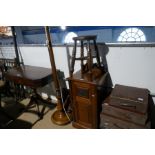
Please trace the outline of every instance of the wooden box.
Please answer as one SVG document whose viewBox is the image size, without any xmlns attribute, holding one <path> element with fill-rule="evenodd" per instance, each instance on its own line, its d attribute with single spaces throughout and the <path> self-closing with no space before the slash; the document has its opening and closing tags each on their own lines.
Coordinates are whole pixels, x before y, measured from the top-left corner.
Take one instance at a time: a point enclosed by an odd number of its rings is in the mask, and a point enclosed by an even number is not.
<svg viewBox="0 0 155 155">
<path fill-rule="evenodd" d="M 149 91 L 146 89 L 139 88 L 126 86 L 116 84 L 112 92 L 110 97 L 110 101 L 109 104 L 113 106 L 115 106 L 124 109 L 144 114 L 147 113 L 148 107 L 148 99 Z"/>
<path fill-rule="evenodd" d="M 102 113 L 100 117 L 101 119 L 100 128 L 103 129 L 150 129 L 150 122 L 149 122 L 145 125 L 141 125 L 131 122 L 122 120 L 112 116 L 105 114 Z"/>
<path fill-rule="evenodd" d="M 119 108 L 112 106 L 108 105 L 110 104 L 106 102 L 106 104 L 105 102 L 102 106 L 102 113 L 105 114 L 110 115 L 117 118 L 127 121 L 128 121 L 141 125 L 145 125 L 147 121 L 148 117 L 148 116 L 147 112 L 146 114 L 142 114 L 134 112 Z"/>
</svg>

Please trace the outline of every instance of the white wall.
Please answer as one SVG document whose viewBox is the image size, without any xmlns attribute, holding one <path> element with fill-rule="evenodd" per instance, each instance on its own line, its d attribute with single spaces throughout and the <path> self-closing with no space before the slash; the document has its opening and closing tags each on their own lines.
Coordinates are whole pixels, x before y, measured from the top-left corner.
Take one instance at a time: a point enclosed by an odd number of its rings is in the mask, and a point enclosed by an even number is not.
<svg viewBox="0 0 155 155">
<path fill-rule="evenodd" d="M 22 56 L 24 60 L 24 64 L 27 65 L 38 66 L 42 67 L 51 68 L 50 60 L 49 55 L 49 53 L 47 47 L 43 46 L 32 46 L 26 47 L 22 46 L 21 48 L 20 46 L 20 50 L 22 54 Z M 64 47 L 53 47 L 54 54 L 56 66 L 58 70 L 59 69 L 65 73 L 65 77 L 68 77 L 69 75 L 68 62 L 66 52 L 66 48 Z"/>
<path fill-rule="evenodd" d="M 50 68 L 51 67 L 50 62 L 49 56 L 47 48 L 43 46 L 41 47 L 32 47 L 34 46 L 27 47 L 29 46 L 25 47 L 24 46 L 20 47 L 20 49 L 22 56 L 24 60 L 24 64 L 27 65 L 38 66 Z"/>
<path fill-rule="evenodd" d="M 107 59 L 109 71 L 110 72 L 113 83 L 114 84 L 118 83 L 121 84 L 133 86 L 140 87 L 148 88 L 152 93 L 155 93 L 155 68 L 154 70 L 155 63 L 154 58 L 155 60 L 155 48 L 153 47 L 110 47 L 109 50 L 109 52 L 107 56 Z"/>
<path fill-rule="evenodd" d="M 112 80 L 113 84 L 120 84 L 138 87 L 148 88 L 151 92 L 155 94 L 155 68 L 154 70 L 155 62 L 155 47 L 109 47 L 109 51 L 106 58 L 107 58 L 108 66 L 109 70 Z M 51 66 L 48 52 L 47 47 L 43 46 L 22 46 L 21 45 L 20 50 L 24 59 L 24 64 L 29 65 L 40 66 L 50 68 Z M 65 46 L 60 46 L 62 47 L 55 47 L 53 48 L 54 52 L 56 65 L 58 69 L 59 69 L 65 73 L 65 77 L 68 77 L 69 75 L 68 63 L 67 58 L 66 51 L 67 51 Z M 69 49 L 70 53 L 72 51 L 72 47 L 70 47 Z M 79 67 L 79 65 L 76 65 L 76 71 Z M 3 47 L 2 49 L 5 51 Z"/>
</svg>

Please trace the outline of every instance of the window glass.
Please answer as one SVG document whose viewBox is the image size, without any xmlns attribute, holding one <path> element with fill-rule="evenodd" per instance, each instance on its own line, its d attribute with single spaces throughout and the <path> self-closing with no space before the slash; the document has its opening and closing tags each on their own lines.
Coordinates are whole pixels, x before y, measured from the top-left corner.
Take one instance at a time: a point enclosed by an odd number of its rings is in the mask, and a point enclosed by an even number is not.
<svg viewBox="0 0 155 155">
<path fill-rule="evenodd" d="M 75 37 L 77 37 L 77 34 L 73 32 L 69 32 L 66 36 L 64 40 L 64 43 L 73 43 L 74 42 L 73 39 Z"/>
<path fill-rule="evenodd" d="M 140 29 L 136 28 L 128 28 L 122 32 L 118 38 L 117 41 L 122 42 L 139 42 L 146 41 L 146 38 L 144 34 Z"/>
</svg>

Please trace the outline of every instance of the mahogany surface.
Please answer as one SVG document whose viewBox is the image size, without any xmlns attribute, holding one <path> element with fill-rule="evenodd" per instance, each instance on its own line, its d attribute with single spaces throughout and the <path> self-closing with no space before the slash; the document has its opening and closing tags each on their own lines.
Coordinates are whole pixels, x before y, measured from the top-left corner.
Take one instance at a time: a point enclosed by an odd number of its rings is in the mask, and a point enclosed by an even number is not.
<svg viewBox="0 0 155 155">
<path fill-rule="evenodd" d="M 32 88 L 36 88 L 41 87 L 49 83 L 52 79 L 51 73 L 51 69 L 41 67 L 31 66 L 26 65 L 24 66 L 16 67 L 9 70 L 5 73 L 5 76 L 7 80 L 12 81 L 17 84 L 19 84 L 29 86 Z"/>
<path fill-rule="evenodd" d="M 146 114 L 148 109 L 148 99 L 149 93 L 148 89 L 132 87 L 131 86 L 127 86 L 116 84 L 114 89 L 113 90 L 111 94 L 110 101 L 110 105 L 135 112 L 141 113 L 142 114 Z"/>
</svg>

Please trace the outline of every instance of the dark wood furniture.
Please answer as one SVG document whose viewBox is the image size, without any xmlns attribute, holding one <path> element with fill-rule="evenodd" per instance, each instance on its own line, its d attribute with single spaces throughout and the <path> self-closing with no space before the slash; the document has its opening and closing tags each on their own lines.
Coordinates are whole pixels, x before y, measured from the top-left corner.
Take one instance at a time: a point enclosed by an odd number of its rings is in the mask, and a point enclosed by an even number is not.
<svg viewBox="0 0 155 155">
<path fill-rule="evenodd" d="M 95 77 L 94 76 L 92 81 L 88 81 L 87 77 L 90 75 L 84 73 L 83 78 L 81 78 L 81 74 L 82 73 L 78 72 L 77 73 L 73 75 L 73 77 L 69 79 L 70 83 L 71 92 L 72 98 L 73 118 L 73 126 L 77 128 L 99 128 L 99 115 L 101 107 L 102 100 L 103 100 L 107 92 L 106 87 L 106 80 L 108 73 L 102 74 L 100 74 L 100 76 Z M 95 70 L 92 72 L 95 72 L 96 69 L 92 69 Z"/>
<path fill-rule="evenodd" d="M 39 87 L 41 87 L 47 84 L 52 81 L 52 76 L 51 69 L 40 67 L 32 66 L 24 65 L 26 66 L 22 66 L 16 67 L 11 69 L 6 72 L 5 76 L 7 80 L 12 81 L 18 84 L 22 84 L 23 85 L 28 86 L 35 89 Z"/>
<path fill-rule="evenodd" d="M 0 62 L 4 64 L 6 68 L 6 70 L 7 70 L 13 67 L 17 66 L 15 59 L 1 58 L 0 57 Z"/>
<path fill-rule="evenodd" d="M 98 49 L 96 44 L 96 40 L 97 36 L 81 36 L 73 38 L 74 42 L 73 54 L 72 55 L 71 68 L 69 81 L 72 99 L 73 119 L 73 126 L 77 128 L 99 128 L 99 112 L 101 108 L 100 107 L 103 99 L 106 93 L 106 80 L 108 73 L 104 71 L 104 67 L 101 66 L 99 54 Z M 81 68 L 79 72 L 74 73 L 74 68 L 76 61 L 80 61 L 81 63 Z M 78 41 L 80 44 L 80 53 L 78 58 L 77 56 L 77 51 L 77 45 Z M 96 58 L 96 63 L 92 61 L 95 60 Z"/>
<path fill-rule="evenodd" d="M 100 115 L 101 120 L 100 125 L 101 128 L 108 128 L 119 129 L 117 128 L 133 129 L 150 128 L 151 122 L 150 124 L 149 112 L 148 107 L 149 109 L 149 92 L 147 89 L 121 85 L 116 84 L 112 92 L 108 98 L 103 102 L 102 107 L 102 111 Z"/>
<path fill-rule="evenodd" d="M 124 109 L 139 113 L 146 114 L 148 110 L 148 103 L 149 91 L 148 89 L 140 88 L 135 87 L 127 86 L 116 84 L 111 94 L 110 105 L 118 107 Z"/>
<path fill-rule="evenodd" d="M 0 108 L 1 106 L 1 92 L 2 94 L 5 90 L 6 92 L 6 81 L 4 76 L 6 69 L 5 63 L 6 62 L 2 61 L 2 58 L 0 61 Z"/>
<path fill-rule="evenodd" d="M 42 87 L 52 81 L 52 76 L 51 69 L 40 67 L 32 66 L 24 65 L 26 66 L 21 66 L 10 69 L 5 73 L 5 78 L 9 81 L 11 81 L 15 83 L 16 84 L 27 86 L 33 89 L 34 93 L 31 97 L 30 103 L 29 104 L 27 108 L 31 105 L 34 104 L 36 104 L 38 109 L 38 113 L 41 119 L 43 116 L 44 108 L 43 108 L 40 113 L 39 106 L 37 100 L 40 99 L 38 94 L 37 93 L 36 89 L 40 87 Z"/>
<path fill-rule="evenodd" d="M 6 67 L 4 61 L 0 60 L 0 75 L 1 73 L 0 78 L 0 113 L 4 114 L 3 115 L 11 120 L 15 119 L 12 117 L 6 112 L 4 107 L 2 106 L 1 102 L 1 98 L 2 92 L 4 94 L 5 93 L 6 95 L 7 88 L 7 84 L 5 79 L 4 74 L 6 70 Z M 2 125 L 0 121 L 0 123 L 0 128 L 4 126 L 6 125 L 2 123 Z"/>
<path fill-rule="evenodd" d="M 72 55 L 71 66 L 70 75 L 71 77 L 74 71 L 75 61 L 81 61 L 81 75 L 82 75 L 86 72 L 88 72 L 90 75 L 90 79 L 92 74 L 92 69 L 94 62 L 93 63 L 94 57 L 97 61 L 97 63 L 95 63 L 99 66 L 97 67 L 101 67 L 100 59 L 99 54 L 98 48 L 97 47 L 96 40 L 97 36 L 91 35 L 93 36 L 83 36 L 75 37 L 73 38 L 74 42 L 73 54 Z M 80 57 L 77 57 L 78 53 L 77 55 L 77 44 L 79 40 L 80 44 Z"/>
</svg>

